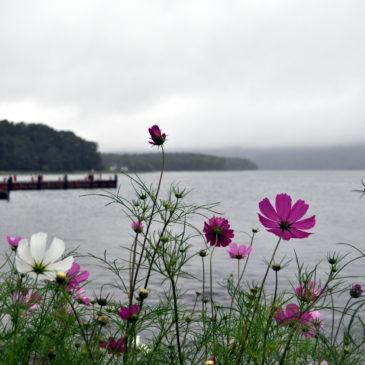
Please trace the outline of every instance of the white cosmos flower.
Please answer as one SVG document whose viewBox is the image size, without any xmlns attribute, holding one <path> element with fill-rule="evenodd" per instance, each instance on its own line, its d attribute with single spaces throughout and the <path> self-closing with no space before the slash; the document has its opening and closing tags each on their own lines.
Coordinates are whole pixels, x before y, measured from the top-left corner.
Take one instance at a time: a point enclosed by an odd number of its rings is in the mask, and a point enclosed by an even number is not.
<svg viewBox="0 0 365 365">
<path fill-rule="evenodd" d="M 22 239 L 19 243 L 16 253 L 16 261 L 15 265 L 18 272 L 26 274 L 33 278 L 38 278 L 38 280 L 55 280 L 57 272 L 61 271 L 65 272 L 70 269 L 74 260 L 72 256 L 70 256 L 62 260 L 58 261 L 61 257 L 65 250 L 65 245 L 63 241 L 55 237 L 47 250 L 47 234 L 43 233 L 32 234 L 29 244 L 28 239 Z"/>
</svg>

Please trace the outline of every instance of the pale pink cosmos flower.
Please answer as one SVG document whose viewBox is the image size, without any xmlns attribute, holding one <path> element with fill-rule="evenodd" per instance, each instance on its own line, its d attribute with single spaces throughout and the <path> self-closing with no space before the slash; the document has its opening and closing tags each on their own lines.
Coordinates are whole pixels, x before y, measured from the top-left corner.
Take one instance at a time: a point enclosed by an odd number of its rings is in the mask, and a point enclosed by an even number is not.
<svg viewBox="0 0 365 365">
<path fill-rule="evenodd" d="M 22 237 L 18 236 L 9 236 L 8 234 L 7 239 L 9 246 L 13 251 L 16 251 L 20 241 L 22 240 Z"/>
<path fill-rule="evenodd" d="M 320 311 L 308 311 L 302 312 L 299 306 L 295 304 L 287 304 L 285 308 L 280 308 L 274 313 L 274 318 L 279 325 L 287 325 L 294 326 L 306 338 L 312 338 L 317 334 L 319 330 L 323 328 L 323 323 L 320 318 Z"/>
<path fill-rule="evenodd" d="M 123 307 L 119 308 L 118 313 L 120 317 L 124 320 L 133 321 L 138 315 L 141 309 L 139 304 L 134 304 L 129 307 Z"/>
<path fill-rule="evenodd" d="M 298 297 L 302 300 L 306 302 L 310 302 L 318 299 L 324 292 L 324 288 L 321 288 L 320 284 L 315 282 L 316 281 L 310 281 L 306 284 L 303 284 L 295 288 L 295 292 Z"/>
<path fill-rule="evenodd" d="M 25 307 L 26 310 L 30 313 L 31 313 L 35 311 L 39 308 L 39 304 L 41 300 L 41 296 L 40 293 L 36 292 L 31 292 L 27 290 L 23 290 L 25 291 L 17 291 L 12 294 L 12 301 L 15 303 L 20 304 Z"/>
<path fill-rule="evenodd" d="M 90 304 L 90 299 L 86 294 L 86 292 L 84 288 L 78 288 L 75 294 L 75 298 L 80 304 L 84 304 L 85 306 L 89 306 Z"/>
<path fill-rule="evenodd" d="M 252 250 L 252 246 L 238 245 L 235 243 L 231 243 L 228 248 L 227 251 L 231 258 L 240 260 L 246 257 L 248 257 Z"/>
<path fill-rule="evenodd" d="M 309 218 L 302 219 L 308 210 L 309 206 L 304 200 L 298 200 L 293 204 L 290 196 L 284 193 L 276 195 L 275 208 L 273 207 L 268 198 L 263 199 L 259 204 L 260 213 L 258 214 L 260 222 L 266 227 L 268 231 L 280 237 L 285 240 L 289 240 L 292 238 L 296 238 L 300 239 L 308 237 L 311 233 L 305 231 L 312 228 L 315 226 L 315 216 L 307 217 Z"/>
</svg>

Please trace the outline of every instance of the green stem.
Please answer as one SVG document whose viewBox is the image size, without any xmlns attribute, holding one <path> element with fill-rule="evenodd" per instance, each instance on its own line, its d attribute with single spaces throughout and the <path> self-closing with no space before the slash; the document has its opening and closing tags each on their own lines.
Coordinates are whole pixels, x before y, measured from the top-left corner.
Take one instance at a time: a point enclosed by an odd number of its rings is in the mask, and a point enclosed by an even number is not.
<svg viewBox="0 0 365 365">
<path fill-rule="evenodd" d="M 174 316 L 175 322 L 176 338 L 179 360 L 180 365 L 183 365 L 183 360 L 180 341 L 179 325 L 178 306 L 177 301 L 176 286 L 173 277 L 170 277 L 173 295 L 174 305 Z"/>
<path fill-rule="evenodd" d="M 90 345 L 85 332 L 82 324 L 80 320 L 76 310 L 69 295 L 66 291 L 63 291 L 64 296 L 69 304 L 74 314 L 78 324 L 80 331 L 85 343 L 89 357 L 92 363 L 94 364 L 94 361 L 91 349 L 90 350 Z"/>
<path fill-rule="evenodd" d="M 144 238 L 142 245 L 142 247 L 138 262 L 134 279 L 133 286 L 135 289 L 139 271 L 142 263 L 143 256 L 146 246 L 148 235 L 153 219 L 155 211 L 157 205 L 157 201 L 161 186 L 164 171 L 165 165 L 165 156 L 163 146 L 161 146 L 162 150 L 162 162 L 160 175 L 157 188 L 156 195 L 154 198 L 152 210 L 147 226 Z M 147 288 L 146 285 L 145 288 Z"/>
<path fill-rule="evenodd" d="M 204 338 L 206 335 L 206 315 L 205 311 L 206 307 L 205 302 L 205 266 L 204 257 L 202 257 L 202 274 L 203 278 L 202 289 L 202 314 L 203 326 Z M 207 345 L 205 340 L 205 357 L 207 357 Z"/>
<path fill-rule="evenodd" d="M 349 305 L 352 299 L 352 297 L 350 297 L 346 303 L 346 304 L 343 311 L 337 328 L 333 341 L 332 345 L 334 346 L 336 343 L 340 328 L 343 321 L 344 317 L 346 314 L 348 310 Z"/>
<path fill-rule="evenodd" d="M 278 286 L 278 271 L 275 271 L 275 288 L 273 300 L 270 307 L 269 316 L 266 323 L 265 330 L 263 345 L 263 351 L 261 365 L 265 365 L 266 349 L 266 342 L 270 327 L 270 323 L 272 322 L 272 318 L 275 310 L 275 305 L 277 296 Z"/>
<path fill-rule="evenodd" d="M 237 360 L 237 364 L 241 364 L 241 360 L 246 343 L 253 323 L 255 318 L 258 307 L 259 306 L 263 290 L 269 271 L 279 246 L 282 238 L 280 236 L 279 238 L 267 267 L 265 274 L 260 287 L 258 296 L 256 300 L 251 319 L 249 321 L 249 326 L 247 330 L 241 345 L 240 348 Z"/>
</svg>

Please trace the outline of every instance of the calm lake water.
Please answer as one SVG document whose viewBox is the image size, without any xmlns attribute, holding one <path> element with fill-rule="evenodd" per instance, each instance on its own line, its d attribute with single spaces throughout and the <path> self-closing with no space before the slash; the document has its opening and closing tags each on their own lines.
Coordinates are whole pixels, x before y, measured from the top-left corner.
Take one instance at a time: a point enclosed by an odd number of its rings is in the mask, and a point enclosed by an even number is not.
<svg viewBox="0 0 365 365">
<path fill-rule="evenodd" d="M 327 268 L 325 257 L 328 252 L 338 250 L 344 252 L 349 249 L 335 244 L 341 242 L 349 242 L 365 251 L 365 198 L 361 200 L 351 189 L 358 188 L 365 171 L 249 171 L 245 172 L 192 172 L 166 173 L 163 184 L 165 191 L 170 182 L 178 183 L 182 186 L 193 190 L 188 199 L 197 203 L 221 202 L 220 210 L 229 218 L 236 233 L 236 242 L 248 245 L 250 228 L 261 228 L 254 245 L 254 249 L 247 270 L 246 281 L 251 282 L 260 278 L 265 269 L 265 258 L 269 258 L 277 239 L 261 227 L 257 218 L 258 202 L 266 196 L 273 199 L 277 193 L 286 192 L 296 199 L 301 198 L 307 201 L 310 205 L 309 213 L 317 215 L 317 226 L 312 230 L 314 234 L 309 239 L 284 241 L 279 249 L 278 258 L 293 259 L 294 248 L 300 259 L 311 265 L 323 259 L 323 271 Z M 10 202 L 0 201 L 0 235 L 3 239 L 2 251 L 8 248 L 4 237 L 9 234 L 27 237 L 36 232 L 43 231 L 64 240 L 68 248 L 79 247 L 80 254 L 92 253 L 100 256 L 106 248 L 111 259 L 118 257 L 128 259 L 128 253 L 120 246 L 129 246 L 131 242 L 131 232 L 128 221 L 124 218 L 120 207 L 115 205 L 106 207 L 107 199 L 92 196 L 80 197 L 90 191 L 71 190 L 61 191 L 42 191 L 12 192 Z M 93 290 L 88 289 L 90 295 L 99 290 L 101 286 L 112 282 L 111 275 L 97 266 L 96 262 L 90 259 L 81 258 L 84 267 L 91 272 L 92 286 Z M 230 273 L 236 273 L 235 261 L 229 259 L 225 249 L 215 249 L 215 278 L 221 281 Z M 281 271 L 280 286 L 290 288 L 290 281 L 294 283 L 295 262 L 293 260 L 286 269 Z M 186 300 L 193 299 L 195 291 L 201 291 L 201 282 L 193 280 L 182 282 L 187 291 Z M 128 198 L 134 198 L 133 191 L 125 177 L 119 176 L 121 194 Z M 352 264 L 346 274 L 360 276 L 365 275 L 364 260 Z M 191 263 L 190 272 L 200 278 L 201 272 L 200 259 Z M 140 174 L 147 182 L 157 182 L 158 174 Z M 216 298 L 223 302 L 226 297 L 224 290 L 217 286 Z M 191 243 L 196 251 L 203 247 L 203 243 L 197 239 Z M 152 288 L 159 288 L 158 278 L 153 278 L 151 282 Z M 194 222 L 198 227 L 203 227 L 203 218 L 196 218 Z M 113 295 L 115 299 L 126 300 L 121 294 L 114 290 Z M 358 279 L 365 284 L 365 278 Z M 268 282 L 272 284 L 272 276 Z"/>
</svg>

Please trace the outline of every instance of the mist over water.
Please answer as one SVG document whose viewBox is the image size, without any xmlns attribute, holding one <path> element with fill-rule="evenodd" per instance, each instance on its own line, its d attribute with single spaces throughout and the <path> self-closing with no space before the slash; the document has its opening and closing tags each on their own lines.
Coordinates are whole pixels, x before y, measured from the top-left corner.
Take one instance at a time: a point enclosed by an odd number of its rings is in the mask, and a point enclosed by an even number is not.
<svg viewBox="0 0 365 365">
<path fill-rule="evenodd" d="M 253 252 L 243 282 L 249 283 L 260 279 L 265 269 L 265 258 L 269 259 L 278 238 L 262 229 L 257 217 L 258 203 L 264 196 L 274 200 L 276 193 L 286 192 L 296 199 L 305 199 L 310 205 L 308 215 L 316 214 L 317 223 L 313 230 L 314 234 L 307 239 L 282 242 L 277 257 L 287 260 L 294 259 L 294 249 L 301 260 L 311 266 L 323 259 L 321 272 L 327 272 L 326 253 L 335 251 L 348 252 L 348 248 L 335 244 L 341 242 L 347 242 L 365 250 L 365 199 L 361 200 L 351 189 L 357 188 L 365 171 L 246 171 L 242 172 L 193 172 L 165 173 L 163 182 L 162 196 L 172 182 L 193 190 L 186 199 L 197 204 L 221 202 L 219 209 L 229 220 L 235 232 L 235 242 L 248 245 L 252 227 L 261 229 L 255 239 Z M 94 196 L 81 196 L 85 194 L 96 194 L 102 192 L 96 190 L 38 191 L 12 192 L 10 202 L 0 201 L 0 233 L 2 240 L 1 251 L 8 249 L 5 238 L 6 234 L 28 236 L 41 230 L 66 241 L 66 247 L 70 249 L 78 247 L 81 254 L 91 253 L 101 256 L 106 249 L 110 259 L 118 258 L 129 260 L 129 253 L 124 247 L 130 247 L 132 243 L 132 233 L 129 222 L 118 205 L 105 206 L 107 199 Z M 225 248 L 217 248 L 214 253 L 214 279 L 222 283 L 230 273 L 236 274 L 236 261 L 229 258 Z M 83 263 L 83 267 L 91 272 L 92 286 L 97 294 L 103 284 L 113 283 L 112 275 L 98 266 L 98 262 L 86 257 L 82 257 L 78 260 Z M 290 282 L 295 284 L 296 260 L 292 260 L 287 268 L 281 271 L 279 277 L 281 288 L 290 288 Z M 187 292 L 185 296 L 187 302 L 193 301 L 196 291 L 201 291 L 201 281 L 183 278 L 180 283 Z M 119 175 L 120 194 L 130 199 L 136 198 L 126 177 Z M 364 262 L 358 261 L 349 266 L 345 275 L 364 276 Z M 191 262 L 187 271 L 201 279 L 201 259 L 198 257 Z M 161 289 L 159 280 L 156 276 L 151 279 L 151 301 L 156 300 L 157 294 Z M 205 247 L 201 239 L 195 238 L 191 242 L 193 253 Z M 223 288 L 217 285 L 216 300 L 224 303 L 226 296 Z M 104 293 L 112 291 L 114 299 L 125 301 L 126 297 L 116 290 L 104 288 Z M 157 182 L 158 173 L 139 175 L 148 182 Z M 204 217 L 195 217 L 192 222 L 199 228 L 203 227 Z M 273 276 L 271 272 L 268 283 L 272 285 Z"/>
</svg>

